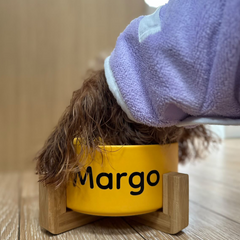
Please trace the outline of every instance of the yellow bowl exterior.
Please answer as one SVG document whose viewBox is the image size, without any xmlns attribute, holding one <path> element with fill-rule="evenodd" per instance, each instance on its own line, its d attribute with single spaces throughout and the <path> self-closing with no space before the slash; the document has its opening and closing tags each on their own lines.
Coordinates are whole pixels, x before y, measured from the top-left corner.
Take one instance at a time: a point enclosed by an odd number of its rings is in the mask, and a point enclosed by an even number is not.
<svg viewBox="0 0 240 240">
<path fill-rule="evenodd" d="M 120 146 L 105 146 L 106 153 L 102 155 L 97 152 L 94 161 L 91 162 L 86 175 L 86 171 L 78 175 L 75 187 L 72 181 L 69 181 L 67 188 L 67 207 L 75 211 L 86 214 L 104 216 L 126 216 L 142 214 L 155 211 L 162 208 L 162 178 L 164 173 L 173 172 L 177 172 L 178 168 L 178 143 L 164 145 L 142 145 Z"/>
</svg>

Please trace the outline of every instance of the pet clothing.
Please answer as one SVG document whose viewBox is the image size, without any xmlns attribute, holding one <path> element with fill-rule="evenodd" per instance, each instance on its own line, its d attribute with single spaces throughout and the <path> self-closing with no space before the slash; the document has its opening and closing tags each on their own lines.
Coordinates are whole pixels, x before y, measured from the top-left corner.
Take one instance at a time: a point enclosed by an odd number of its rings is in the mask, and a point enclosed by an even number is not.
<svg viewBox="0 0 240 240">
<path fill-rule="evenodd" d="M 120 35 L 117 40 L 115 48 L 109 57 L 105 61 L 105 73 L 108 85 L 118 103 L 130 118 L 136 122 L 156 127 L 179 126 L 185 126 L 203 124 L 240 125 L 240 0 L 170 0 L 167 4 L 157 9 L 153 14 L 140 17 L 132 21 Z"/>
</svg>

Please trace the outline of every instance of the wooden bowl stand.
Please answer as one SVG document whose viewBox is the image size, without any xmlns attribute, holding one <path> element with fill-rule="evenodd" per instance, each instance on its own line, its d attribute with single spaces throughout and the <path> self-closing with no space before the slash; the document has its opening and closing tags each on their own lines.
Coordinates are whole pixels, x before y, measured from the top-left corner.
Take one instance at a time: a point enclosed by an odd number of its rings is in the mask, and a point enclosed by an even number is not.
<svg viewBox="0 0 240 240">
<path fill-rule="evenodd" d="M 179 173 L 172 172 L 163 175 L 163 208 L 155 212 L 146 214 L 128 217 L 145 225 L 170 234 L 175 234 L 188 226 L 189 220 L 189 184 L 188 175 Z M 102 217 L 83 214 L 67 209 L 66 204 L 67 197 L 66 194 L 66 185 L 62 185 L 57 189 L 51 186 L 44 186 L 41 182 L 39 185 L 39 221 L 41 227 L 54 234 L 58 234 L 73 229 L 100 219 Z"/>
</svg>

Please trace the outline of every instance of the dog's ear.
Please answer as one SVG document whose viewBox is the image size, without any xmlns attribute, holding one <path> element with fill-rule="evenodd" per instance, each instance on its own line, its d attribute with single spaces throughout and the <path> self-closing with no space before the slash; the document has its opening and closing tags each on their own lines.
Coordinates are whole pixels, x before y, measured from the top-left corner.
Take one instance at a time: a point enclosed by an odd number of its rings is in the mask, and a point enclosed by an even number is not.
<svg viewBox="0 0 240 240">
<path fill-rule="evenodd" d="M 90 153 L 91 149 L 96 148 L 94 139 L 96 138 L 95 133 L 99 123 L 95 119 L 101 119 L 101 106 L 102 96 L 104 99 L 104 93 L 102 93 L 101 85 L 101 81 L 105 79 L 103 70 L 91 74 L 87 80 L 85 81 L 80 89 L 74 92 L 69 106 L 67 107 L 54 130 L 50 135 L 42 148 L 35 158 L 37 162 L 36 167 L 36 171 L 40 176 L 40 180 L 46 184 L 50 184 L 59 185 L 63 182 L 68 179 L 70 172 L 78 171 L 80 166 L 79 158 L 84 159 L 83 155 L 86 156 Z M 77 155 L 73 143 L 74 138 L 78 138 L 79 143 L 83 145 L 81 153 Z"/>
<path fill-rule="evenodd" d="M 205 126 L 204 125 L 200 125 L 193 128 L 188 128 L 190 129 L 185 128 L 182 133 L 179 139 L 179 161 L 180 163 L 184 163 L 190 160 L 201 159 L 205 158 L 207 155 L 212 149 L 213 148 L 217 148 L 217 147 L 221 141 L 221 139 L 209 129 Z"/>
<path fill-rule="evenodd" d="M 65 172 L 69 164 L 70 160 L 74 155 L 74 149 L 72 143 L 73 138 L 70 141 L 70 135 L 72 135 L 73 128 L 72 119 L 74 119 L 73 116 L 72 106 L 70 104 L 67 108 L 60 119 L 57 125 L 52 132 L 45 143 L 43 147 L 37 155 L 35 159 L 37 161 L 36 168 L 37 173 L 40 175 L 40 181 L 46 184 L 51 184 L 60 185 L 65 179 Z"/>
</svg>

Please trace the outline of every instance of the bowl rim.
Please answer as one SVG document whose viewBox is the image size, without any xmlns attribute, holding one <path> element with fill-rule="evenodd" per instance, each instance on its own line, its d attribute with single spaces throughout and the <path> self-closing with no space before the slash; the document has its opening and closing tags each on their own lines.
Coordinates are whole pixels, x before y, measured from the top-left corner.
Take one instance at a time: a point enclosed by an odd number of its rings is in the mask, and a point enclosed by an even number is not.
<svg viewBox="0 0 240 240">
<path fill-rule="evenodd" d="M 143 148 L 150 147 L 148 148 L 153 147 L 164 147 L 174 145 L 179 143 L 177 142 L 173 142 L 175 143 L 161 144 L 154 144 L 138 145 L 99 145 L 100 148 L 106 148 L 115 147 L 113 148 L 119 147 L 119 149 L 124 148 Z M 74 146 L 79 146 L 80 144 L 81 143 L 76 143 L 77 139 L 76 141 L 77 138 L 74 138 L 73 143 Z"/>
</svg>

